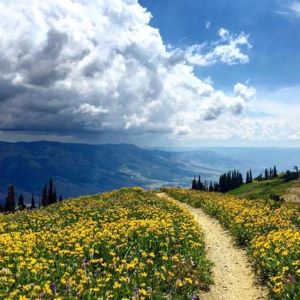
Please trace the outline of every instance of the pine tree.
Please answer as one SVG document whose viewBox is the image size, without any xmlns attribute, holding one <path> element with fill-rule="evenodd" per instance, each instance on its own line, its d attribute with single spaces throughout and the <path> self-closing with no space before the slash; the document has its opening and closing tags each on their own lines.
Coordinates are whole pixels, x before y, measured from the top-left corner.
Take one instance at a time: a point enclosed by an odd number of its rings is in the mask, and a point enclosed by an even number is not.
<svg viewBox="0 0 300 300">
<path fill-rule="evenodd" d="M 44 207 L 48 205 L 49 204 L 47 190 L 47 186 L 46 184 L 43 188 L 41 201 L 41 205 Z"/>
<path fill-rule="evenodd" d="M 201 181 L 201 177 L 199 174 L 198 178 L 197 187 L 198 190 L 203 190 L 204 186 L 202 182 Z"/>
<path fill-rule="evenodd" d="M 249 184 L 250 180 L 249 177 L 250 179 L 249 173 L 247 170 L 246 179 L 246 184 Z"/>
<path fill-rule="evenodd" d="M 14 212 L 15 210 L 15 196 L 14 187 L 13 185 L 9 185 L 7 195 L 5 204 L 4 211 L 9 212 Z"/>
<path fill-rule="evenodd" d="M 210 182 L 209 187 L 209 192 L 213 192 L 214 191 L 214 187 L 212 182 Z"/>
<path fill-rule="evenodd" d="M 239 173 L 239 185 L 240 187 L 243 183 L 243 177 L 241 173 Z"/>
<path fill-rule="evenodd" d="M 249 183 L 252 183 L 253 181 L 252 171 L 250 168 L 249 177 Z"/>
<path fill-rule="evenodd" d="M 269 174 L 268 169 L 265 169 L 265 179 L 268 179 L 269 178 Z"/>
<path fill-rule="evenodd" d="M 23 210 L 26 209 L 26 204 L 25 206 L 24 197 L 22 193 L 20 196 L 19 194 L 18 201 L 18 208 L 19 210 Z"/>
<path fill-rule="evenodd" d="M 192 190 L 196 190 L 197 188 L 197 182 L 195 177 L 194 175 L 194 179 L 192 181 Z"/>
<path fill-rule="evenodd" d="M 273 171 L 274 174 L 274 177 L 278 177 L 277 169 L 275 165 Z"/>
<path fill-rule="evenodd" d="M 34 195 L 32 193 L 31 204 L 30 209 L 35 209 L 36 208 L 35 203 Z"/>
<path fill-rule="evenodd" d="M 48 200 L 49 204 L 55 203 L 54 202 L 54 185 L 52 177 L 49 181 L 48 196 Z"/>
</svg>

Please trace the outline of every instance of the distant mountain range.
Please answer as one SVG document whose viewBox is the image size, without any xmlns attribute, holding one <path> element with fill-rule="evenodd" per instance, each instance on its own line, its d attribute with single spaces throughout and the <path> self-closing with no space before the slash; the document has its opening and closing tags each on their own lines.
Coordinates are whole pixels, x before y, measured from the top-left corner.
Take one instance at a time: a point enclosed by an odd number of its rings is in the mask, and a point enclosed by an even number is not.
<svg viewBox="0 0 300 300">
<path fill-rule="evenodd" d="M 133 145 L 125 144 L 106 144 L 100 145 L 74 144 L 51 142 L 32 142 L 28 143 L 22 142 L 14 143 L 0 142 L 0 199 L 3 201 L 8 183 L 14 184 L 18 193 L 24 192 L 28 202 L 31 192 L 38 196 L 50 177 L 54 178 L 59 193 L 62 193 L 64 197 L 69 197 L 106 191 L 126 186 L 141 186 L 147 188 L 158 188 L 165 185 L 177 185 L 186 186 L 190 185 L 192 176 L 200 174 L 203 180 L 215 180 L 222 172 L 235 168 L 244 171 L 251 167 L 254 174 L 276 163 L 278 168 L 284 170 L 300 163 L 300 149 L 287 149 L 265 148 L 261 149 L 249 148 L 210 148 L 193 151 L 166 152 L 168 151 L 143 149 Z"/>
</svg>

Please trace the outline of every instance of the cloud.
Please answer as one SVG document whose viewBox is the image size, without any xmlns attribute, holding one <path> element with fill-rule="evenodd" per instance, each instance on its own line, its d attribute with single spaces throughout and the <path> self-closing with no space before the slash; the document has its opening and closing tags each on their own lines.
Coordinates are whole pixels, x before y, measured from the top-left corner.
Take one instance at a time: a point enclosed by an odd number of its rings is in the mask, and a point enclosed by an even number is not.
<svg viewBox="0 0 300 300">
<path fill-rule="evenodd" d="M 300 16 L 300 2 L 298 1 L 294 1 L 289 5 L 289 9 L 295 13 L 296 14 Z"/>
<path fill-rule="evenodd" d="M 203 66 L 209 66 L 220 62 L 226 64 L 230 65 L 241 64 L 245 64 L 249 62 L 249 56 L 241 51 L 241 47 L 251 48 L 252 46 L 248 40 L 249 36 L 242 32 L 238 35 L 234 35 L 224 28 L 220 28 L 219 33 L 220 40 L 216 42 L 209 46 L 204 44 L 191 46 L 186 52 L 186 58 L 188 62 L 194 65 Z"/>
<path fill-rule="evenodd" d="M 253 89 L 239 83 L 233 88 L 233 94 L 229 95 L 222 91 L 215 89 L 209 81 L 199 79 L 194 72 L 195 67 L 222 63 L 230 65 L 248 63 L 250 58 L 243 51 L 251 47 L 246 33 L 232 34 L 222 27 L 219 32 L 219 40 L 207 44 L 195 45 L 185 49 L 168 49 L 164 43 L 158 30 L 149 25 L 151 14 L 140 5 L 137 0 L 68 0 L 60 1 L 56 0 L 32 1 L 22 0 L 18 1 L 1 1 L 0 6 L 0 48 L 1 54 L 0 63 L 2 71 L 0 75 L 0 130 L 19 130 L 31 132 L 94 132 L 123 132 L 127 134 L 152 133 L 163 133 L 173 135 L 193 134 L 207 121 L 212 121 L 223 115 L 231 116 L 241 113 L 255 93 Z"/>
<path fill-rule="evenodd" d="M 282 1 L 280 9 L 275 12 L 279 14 L 281 15 L 284 15 L 288 17 L 292 16 L 293 17 L 300 17 L 300 1 L 296 1 L 286 0 L 287 1 Z"/>
<path fill-rule="evenodd" d="M 205 24 L 205 28 L 208 29 L 211 27 L 211 22 L 207 21 Z"/>
</svg>

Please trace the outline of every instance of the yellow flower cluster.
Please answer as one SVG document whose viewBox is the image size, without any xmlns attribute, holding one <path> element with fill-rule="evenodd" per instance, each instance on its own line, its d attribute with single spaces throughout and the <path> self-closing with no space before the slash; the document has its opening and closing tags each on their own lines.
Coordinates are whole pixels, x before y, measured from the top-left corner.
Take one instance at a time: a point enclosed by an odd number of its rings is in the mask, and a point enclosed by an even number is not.
<svg viewBox="0 0 300 300">
<path fill-rule="evenodd" d="M 192 217 L 174 202 L 158 198 L 155 193 L 132 187 L 100 195 L 74 199 L 50 206 L 45 209 L 18 212 L 10 215 L 0 215 L 0 299 L 156 299 L 177 294 L 187 299 L 210 283 L 210 264 L 205 255 L 203 236 Z"/>
<path fill-rule="evenodd" d="M 300 299 L 300 204 L 279 203 L 271 201 L 248 200 L 222 194 L 193 191 L 182 189 L 164 189 L 169 195 L 183 202 L 185 202 L 195 207 L 201 207 L 210 215 L 219 219 L 222 224 L 234 235 L 239 243 L 248 247 L 248 252 L 260 277 L 267 283 L 271 291 L 271 295 L 273 299 Z"/>
</svg>

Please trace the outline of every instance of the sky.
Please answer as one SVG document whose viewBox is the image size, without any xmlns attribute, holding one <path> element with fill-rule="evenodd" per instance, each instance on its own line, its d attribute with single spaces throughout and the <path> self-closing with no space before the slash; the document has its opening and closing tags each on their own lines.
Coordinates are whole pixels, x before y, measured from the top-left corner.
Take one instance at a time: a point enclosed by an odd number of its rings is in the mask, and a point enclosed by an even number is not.
<svg viewBox="0 0 300 300">
<path fill-rule="evenodd" d="M 253 146 L 300 147 L 300 0 L 243 0 L 239 1 L 219 0 L 89 0 L 2 0 L 0 4 L 0 140 L 13 141 L 51 140 L 66 142 L 105 143 L 132 143 L 147 147 Z"/>
</svg>

